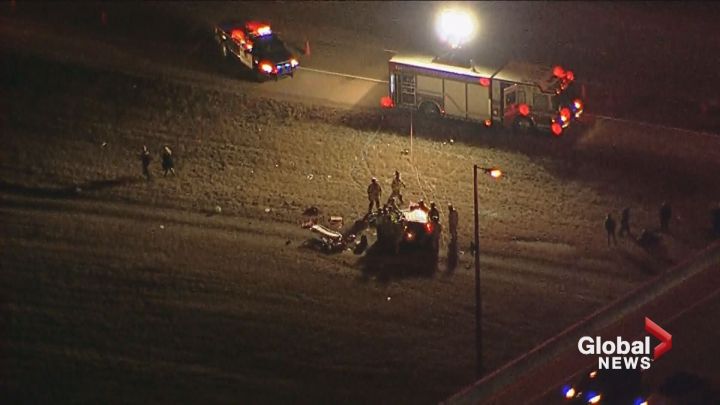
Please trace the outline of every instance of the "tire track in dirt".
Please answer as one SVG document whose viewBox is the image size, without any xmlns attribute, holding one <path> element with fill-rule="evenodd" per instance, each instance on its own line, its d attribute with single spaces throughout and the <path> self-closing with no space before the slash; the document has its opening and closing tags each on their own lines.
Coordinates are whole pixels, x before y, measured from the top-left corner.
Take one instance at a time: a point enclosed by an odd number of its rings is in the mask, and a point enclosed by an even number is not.
<svg viewBox="0 0 720 405">
<path fill-rule="evenodd" d="M 384 119 L 381 119 L 376 130 L 368 135 L 365 143 L 362 148 L 360 152 L 360 159 L 362 163 L 359 162 L 357 156 L 355 156 L 355 161 L 350 167 L 349 171 L 350 177 L 358 186 L 362 191 L 365 191 L 365 187 L 364 184 L 355 174 L 359 165 L 362 165 L 366 173 L 372 177 L 372 171 L 370 168 L 368 161 L 368 154 L 367 152 L 372 142 L 378 137 L 379 133 L 382 128 Z"/>
</svg>

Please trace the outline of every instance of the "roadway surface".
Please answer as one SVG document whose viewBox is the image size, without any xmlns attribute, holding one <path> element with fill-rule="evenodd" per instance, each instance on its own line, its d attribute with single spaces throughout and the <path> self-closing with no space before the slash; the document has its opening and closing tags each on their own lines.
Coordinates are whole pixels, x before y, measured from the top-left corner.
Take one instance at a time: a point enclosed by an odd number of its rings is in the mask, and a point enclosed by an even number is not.
<svg viewBox="0 0 720 405">
<path fill-rule="evenodd" d="M 673 269 L 661 277 L 650 281 L 604 309 L 582 321 L 538 347 L 447 400 L 447 404 L 491 404 L 530 403 L 545 404 L 562 403 L 561 388 L 564 384 L 577 380 L 580 374 L 597 365 L 597 357 L 581 355 L 577 349 L 577 338 L 586 335 L 613 339 L 620 335 L 627 340 L 635 340 L 644 336 L 644 317 L 649 317 L 672 335 L 674 347 L 644 373 L 644 382 L 652 389 L 656 389 L 669 376 L 678 371 L 688 371 L 703 376 L 716 384 L 720 382 L 720 364 L 708 360 L 714 347 L 720 339 L 720 258 L 720 243 L 716 243 L 691 260 Z"/>
</svg>

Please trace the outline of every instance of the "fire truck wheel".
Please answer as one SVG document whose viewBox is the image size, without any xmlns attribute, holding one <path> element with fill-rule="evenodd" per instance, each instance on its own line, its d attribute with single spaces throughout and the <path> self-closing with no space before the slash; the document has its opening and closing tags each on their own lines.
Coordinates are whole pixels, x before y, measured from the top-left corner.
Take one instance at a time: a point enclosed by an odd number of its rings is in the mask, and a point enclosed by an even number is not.
<svg viewBox="0 0 720 405">
<path fill-rule="evenodd" d="M 438 107 L 434 103 L 430 102 L 424 102 L 420 105 L 419 109 L 422 114 L 428 117 L 437 117 L 440 115 L 440 111 Z"/>
<path fill-rule="evenodd" d="M 513 133 L 518 134 L 528 134 L 534 130 L 534 126 L 532 122 L 529 118 L 523 117 L 519 117 L 514 120 L 513 126 Z"/>
</svg>

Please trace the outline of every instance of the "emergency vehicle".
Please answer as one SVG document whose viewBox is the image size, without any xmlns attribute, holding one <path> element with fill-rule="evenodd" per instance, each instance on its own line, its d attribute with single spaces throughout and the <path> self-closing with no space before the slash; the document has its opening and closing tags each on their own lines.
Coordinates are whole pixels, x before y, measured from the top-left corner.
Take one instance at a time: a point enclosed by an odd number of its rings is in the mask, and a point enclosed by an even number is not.
<svg viewBox="0 0 720 405">
<path fill-rule="evenodd" d="M 398 55 L 392 57 L 389 62 L 389 97 L 384 98 L 382 106 L 416 110 L 425 114 L 478 122 L 488 126 L 511 128 L 516 132 L 527 132 L 534 130 L 550 131 L 558 137 L 572 120 L 580 117 L 583 111 L 582 100 L 569 98 L 565 93 L 574 79 L 574 73 L 559 66 L 545 67 L 532 64 L 511 61 L 500 67 L 481 67 L 470 61 L 462 64 L 452 60 L 420 55 Z"/>
<path fill-rule="evenodd" d="M 284 43 L 272 30 L 269 24 L 256 21 L 251 21 L 240 23 L 225 23 L 215 27 L 215 38 L 219 45 L 222 56 L 226 58 L 231 57 L 235 58 L 251 70 L 262 77 L 272 77 L 276 79 L 281 77 L 292 76 L 299 65 L 298 58 L 292 54 Z"/>
</svg>

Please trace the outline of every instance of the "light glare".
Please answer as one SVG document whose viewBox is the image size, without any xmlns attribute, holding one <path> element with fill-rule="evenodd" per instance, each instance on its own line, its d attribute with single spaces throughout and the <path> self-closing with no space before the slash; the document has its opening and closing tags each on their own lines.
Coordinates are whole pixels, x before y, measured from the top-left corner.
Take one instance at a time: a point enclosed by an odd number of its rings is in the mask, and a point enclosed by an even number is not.
<svg viewBox="0 0 720 405">
<path fill-rule="evenodd" d="M 467 12 L 453 9 L 445 9 L 438 15 L 436 26 L 437 32 L 441 40 L 448 43 L 453 48 L 457 48 L 471 40 L 475 33 L 476 28 L 476 24 L 472 15 Z"/>
</svg>

